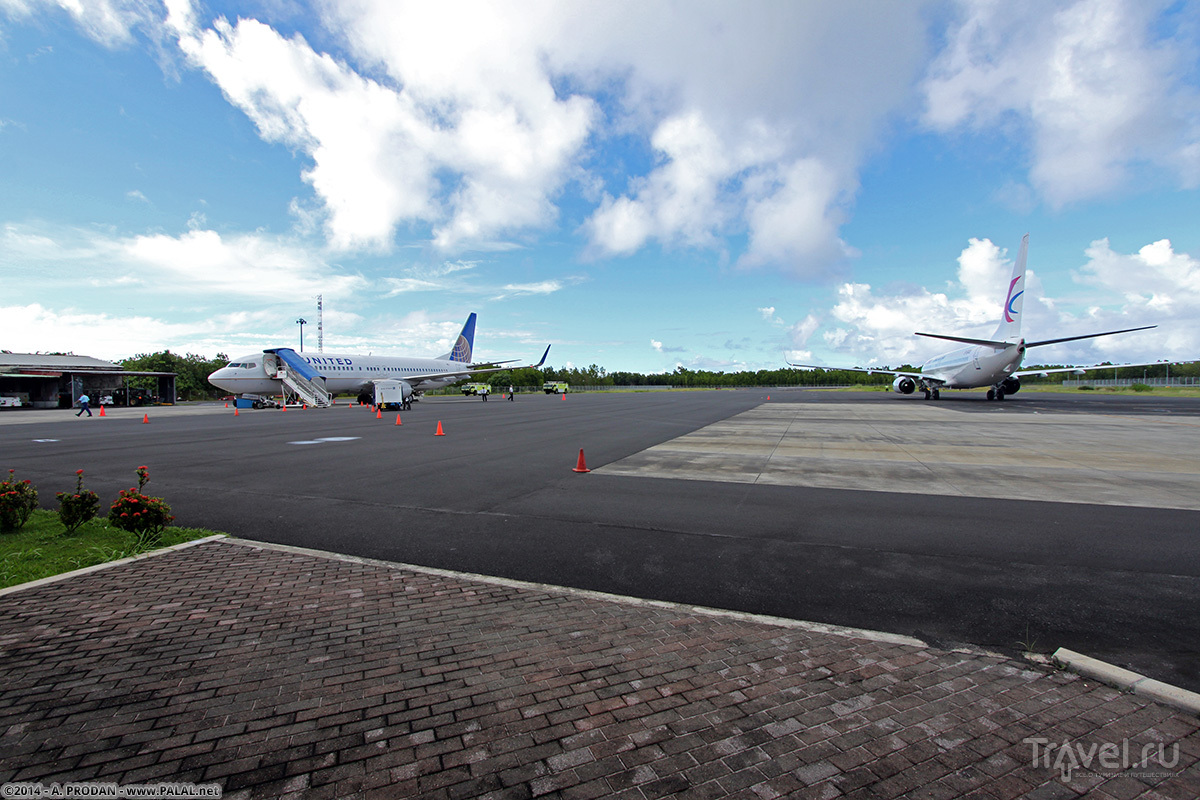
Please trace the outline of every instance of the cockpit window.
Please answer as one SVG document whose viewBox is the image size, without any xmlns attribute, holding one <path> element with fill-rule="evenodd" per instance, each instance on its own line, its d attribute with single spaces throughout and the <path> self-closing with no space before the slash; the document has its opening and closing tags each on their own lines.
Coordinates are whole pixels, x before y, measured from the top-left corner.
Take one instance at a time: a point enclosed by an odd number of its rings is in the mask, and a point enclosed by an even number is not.
<svg viewBox="0 0 1200 800">
<path fill-rule="evenodd" d="M 237 368 L 241 367 L 241 363 L 231 363 L 226 366 L 229 368 Z"/>
</svg>

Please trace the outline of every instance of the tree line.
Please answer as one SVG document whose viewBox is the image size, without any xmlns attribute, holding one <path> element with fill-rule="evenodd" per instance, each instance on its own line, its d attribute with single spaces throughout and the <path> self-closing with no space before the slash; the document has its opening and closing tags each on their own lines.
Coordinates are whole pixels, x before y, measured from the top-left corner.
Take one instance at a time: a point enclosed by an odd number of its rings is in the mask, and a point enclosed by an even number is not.
<svg viewBox="0 0 1200 800">
<path fill-rule="evenodd" d="M 889 386 L 894 378 L 886 374 L 871 374 L 835 369 L 802 370 L 791 368 L 736 372 L 693 370 L 680 366 L 670 372 L 649 374 L 627 371 L 608 372 L 605 368 L 592 364 L 586 367 L 551 367 L 507 370 L 479 377 L 500 392 L 510 385 L 521 387 L 539 387 L 546 382 L 565 382 L 573 386 L 668 386 L 683 387 L 788 386 Z M 210 399 L 224 395 L 224 391 L 208 383 L 206 376 L 229 363 L 229 357 L 221 352 L 211 359 L 195 354 L 178 355 L 166 350 L 155 353 L 138 355 L 118 362 L 127 370 L 176 372 L 176 389 L 180 400 Z M 1200 361 L 1183 364 L 1158 364 L 1147 367 L 1118 367 L 1114 369 L 1089 372 L 1090 377 L 1130 379 L 1166 377 L 1200 377 Z M 1073 377 L 1069 372 L 1041 378 L 1032 375 L 1022 379 L 1026 384 L 1055 383 Z M 153 389 L 153 378 L 128 378 L 129 386 Z M 905 364 L 894 369 L 915 372 L 915 367 Z M 1054 368 L 1060 365 L 1036 365 L 1023 369 Z"/>
</svg>

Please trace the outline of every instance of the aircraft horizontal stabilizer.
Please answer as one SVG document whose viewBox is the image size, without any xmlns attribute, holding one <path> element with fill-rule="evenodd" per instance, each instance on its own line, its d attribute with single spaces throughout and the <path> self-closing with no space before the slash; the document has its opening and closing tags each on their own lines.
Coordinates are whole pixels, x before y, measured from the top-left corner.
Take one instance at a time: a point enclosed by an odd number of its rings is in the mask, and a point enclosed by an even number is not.
<svg viewBox="0 0 1200 800">
<path fill-rule="evenodd" d="M 1149 329 L 1157 327 L 1156 325 L 1149 325 L 1128 329 L 1061 338 L 1026 343 L 1026 347 L 1033 347 L 1091 338 Z"/>
<path fill-rule="evenodd" d="M 976 345 L 989 346 L 1001 349 L 1012 346 L 1015 342 L 1009 342 L 954 336 L 928 333 L 919 332 L 915 332 L 916 335 Z"/>
</svg>

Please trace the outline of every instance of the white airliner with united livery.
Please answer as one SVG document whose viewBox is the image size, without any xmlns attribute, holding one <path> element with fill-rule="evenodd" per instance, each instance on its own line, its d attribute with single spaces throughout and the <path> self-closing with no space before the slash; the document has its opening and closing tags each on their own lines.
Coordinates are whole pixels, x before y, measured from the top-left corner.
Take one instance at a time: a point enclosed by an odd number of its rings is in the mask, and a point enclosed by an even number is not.
<svg viewBox="0 0 1200 800">
<path fill-rule="evenodd" d="M 384 389 L 394 393 L 406 404 L 415 396 L 474 375 L 504 370 L 511 367 L 492 366 L 484 368 L 472 366 L 471 361 L 477 315 L 471 312 L 450 353 L 434 358 L 322 353 L 298 353 L 290 348 L 273 348 L 234 359 L 231 363 L 209 375 L 208 379 L 213 385 L 235 394 L 268 396 L 293 394 L 305 402 L 320 406 L 328 405 L 335 394 L 353 394 L 360 402 L 369 403 Z M 530 367 L 537 368 L 543 365 L 549 351 L 549 345 L 540 361 Z"/>
<path fill-rule="evenodd" d="M 985 339 L 917 332 L 916 335 L 948 340 L 968 345 L 939 355 L 926 361 L 918 373 L 877 368 L 833 367 L 818 365 L 790 364 L 802 368 L 842 369 L 873 374 L 894 374 L 893 391 L 902 394 L 911 394 L 919 388 L 924 392 L 925 399 L 938 399 L 941 389 L 974 389 L 988 387 L 988 400 L 1000 400 L 1020 390 L 1020 378 L 1024 376 L 1068 372 L 1082 374 L 1093 369 L 1112 368 L 1112 364 L 1047 369 L 1019 370 L 1020 366 L 1028 348 L 1147 329 L 1157 327 L 1152 325 L 1114 331 L 1028 342 L 1021 337 L 1021 314 L 1024 294 L 1028 237 L 1028 233 L 1022 240 L 1002 308 L 1002 315 L 998 327 L 990 339 Z M 1124 366 L 1148 366 L 1156 362 L 1121 365 Z"/>
</svg>

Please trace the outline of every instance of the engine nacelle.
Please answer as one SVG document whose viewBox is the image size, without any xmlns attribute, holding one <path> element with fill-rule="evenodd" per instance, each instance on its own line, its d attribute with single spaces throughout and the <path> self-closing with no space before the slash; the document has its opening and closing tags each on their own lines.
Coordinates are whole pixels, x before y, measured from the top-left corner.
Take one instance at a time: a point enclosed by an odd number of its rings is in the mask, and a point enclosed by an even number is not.
<svg viewBox="0 0 1200 800">
<path fill-rule="evenodd" d="M 1001 390 L 1007 395 L 1012 395 L 1017 393 L 1020 389 L 1021 384 L 1017 377 L 1008 377 L 1001 383 Z"/>
<path fill-rule="evenodd" d="M 893 382 L 892 388 L 894 392 L 906 395 L 911 394 L 916 390 L 916 382 L 913 378 L 905 376 L 897 376 Z"/>
</svg>

